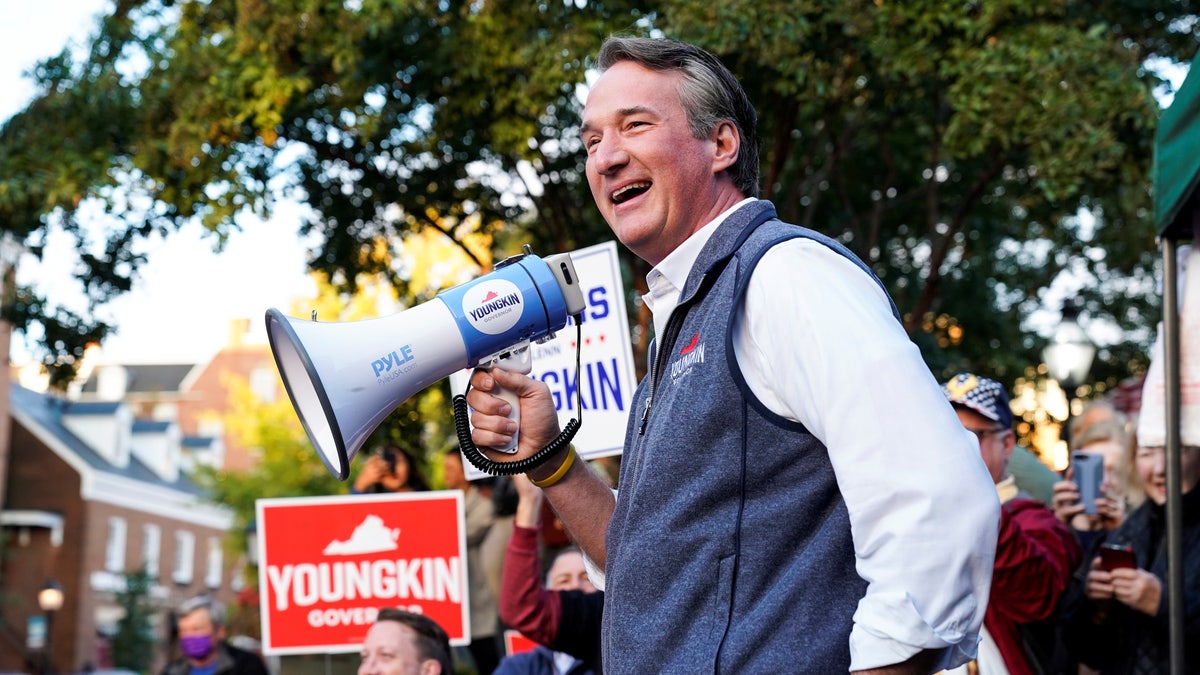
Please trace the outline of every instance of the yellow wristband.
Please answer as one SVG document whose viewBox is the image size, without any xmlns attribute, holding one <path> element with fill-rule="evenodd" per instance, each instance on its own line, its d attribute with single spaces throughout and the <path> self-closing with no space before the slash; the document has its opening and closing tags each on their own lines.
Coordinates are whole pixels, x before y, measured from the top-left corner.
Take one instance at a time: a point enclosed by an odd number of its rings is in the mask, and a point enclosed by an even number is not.
<svg viewBox="0 0 1200 675">
<path fill-rule="evenodd" d="M 567 457 L 563 461 L 559 468 L 552 474 L 548 477 L 542 480 L 537 480 L 530 478 L 531 482 L 536 486 L 540 488 L 546 488 L 552 486 L 560 481 L 567 473 L 573 464 L 576 457 L 576 452 L 573 445 L 569 445 Z"/>
</svg>

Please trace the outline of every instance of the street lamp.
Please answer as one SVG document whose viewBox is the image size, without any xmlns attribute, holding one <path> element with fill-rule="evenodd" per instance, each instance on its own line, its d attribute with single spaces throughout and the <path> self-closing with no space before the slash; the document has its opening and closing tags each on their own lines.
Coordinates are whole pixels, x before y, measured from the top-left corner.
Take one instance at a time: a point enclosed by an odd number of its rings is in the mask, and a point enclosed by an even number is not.
<svg viewBox="0 0 1200 675">
<path fill-rule="evenodd" d="M 1065 300 L 1061 308 L 1062 319 L 1055 331 L 1050 343 L 1044 348 L 1042 356 L 1051 377 L 1056 380 L 1064 391 L 1067 401 L 1067 416 L 1063 424 L 1061 438 L 1069 443 L 1069 426 L 1076 389 L 1087 379 L 1097 348 L 1088 338 L 1078 322 L 1079 310 L 1072 300 Z"/>
<path fill-rule="evenodd" d="M 49 674 L 53 672 L 51 660 L 52 648 L 51 643 L 53 620 L 54 613 L 62 608 L 64 600 L 64 594 L 61 585 L 56 581 L 52 579 L 47 581 L 39 591 L 37 596 L 38 604 L 45 616 L 46 629 L 46 635 L 43 653 L 42 673 Z"/>
</svg>

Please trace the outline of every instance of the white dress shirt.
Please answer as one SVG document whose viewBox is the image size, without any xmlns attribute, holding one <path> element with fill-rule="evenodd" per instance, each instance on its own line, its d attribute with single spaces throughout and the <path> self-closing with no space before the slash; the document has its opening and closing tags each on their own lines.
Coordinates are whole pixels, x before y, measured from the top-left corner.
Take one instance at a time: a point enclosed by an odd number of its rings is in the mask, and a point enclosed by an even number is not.
<svg viewBox="0 0 1200 675">
<path fill-rule="evenodd" d="M 858 573 L 869 585 L 858 606 L 850 638 L 851 668 L 857 670 L 901 662 L 923 649 L 947 649 L 938 667 L 950 667 L 974 657 L 989 592 L 999 517 L 998 499 L 973 436 L 962 427 L 920 354 L 894 316 L 886 293 L 851 261 L 813 240 L 798 238 L 775 246 L 762 257 L 750 280 L 744 304 L 735 318 L 734 352 L 751 390 L 776 414 L 801 423 L 825 445 L 850 516 Z M 647 275 L 649 292 L 643 298 L 653 314 L 656 334 L 661 336 L 697 256 L 719 224 L 745 200 L 690 237 Z"/>
</svg>

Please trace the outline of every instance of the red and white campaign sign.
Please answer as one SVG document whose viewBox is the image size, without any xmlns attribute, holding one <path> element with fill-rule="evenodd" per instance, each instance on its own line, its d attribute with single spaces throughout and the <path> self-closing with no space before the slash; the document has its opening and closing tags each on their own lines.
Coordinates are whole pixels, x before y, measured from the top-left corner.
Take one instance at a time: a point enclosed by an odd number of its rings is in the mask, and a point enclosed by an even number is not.
<svg viewBox="0 0 1200 675">
<path fill-rule="evenodd" d="M 264 653 L 275 654 L 358 652 L 380 608 L 395 607 L 428 615 L 444 628 L 455 645 L 470 644 L 462 493 L 458 491 L 429 492 L 270 499 L 256 500 L 259 556 L 259 581 Z"/>
</svg>

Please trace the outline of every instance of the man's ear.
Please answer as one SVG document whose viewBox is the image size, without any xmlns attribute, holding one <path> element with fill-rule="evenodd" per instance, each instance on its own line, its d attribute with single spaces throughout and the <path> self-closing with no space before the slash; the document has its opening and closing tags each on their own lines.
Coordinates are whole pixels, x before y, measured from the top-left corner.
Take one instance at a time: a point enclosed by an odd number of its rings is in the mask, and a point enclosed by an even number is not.
<svg viewBox="0 0 1200 675">
<path fill-rule="evenodd" d="M 710 134 L 710 139 L 714 142 L 713 161 L 713 173 L 718 173 L 731 167 L 736 161 L 740 152 L 741 138 L 736 126 L 731 120 L 721 120 Z"/>
<path fill-rule="evenodd" d="M 1009 429 L 1008 432 L 1004 434 L 1004 439 L 1003 444 L 1005 461 L 1007 462 L 1011 456 L 1015 448 L 1016 440 L 1015 432 Z"/>
<path fill-rule="evenodd" d="M 435 659 L 425 659 L 420 665 L 420 671 L 421 675 L 453 675 L 450 673 L 443 673 L 442 671 L 441 664 Z"/>
</svg>

